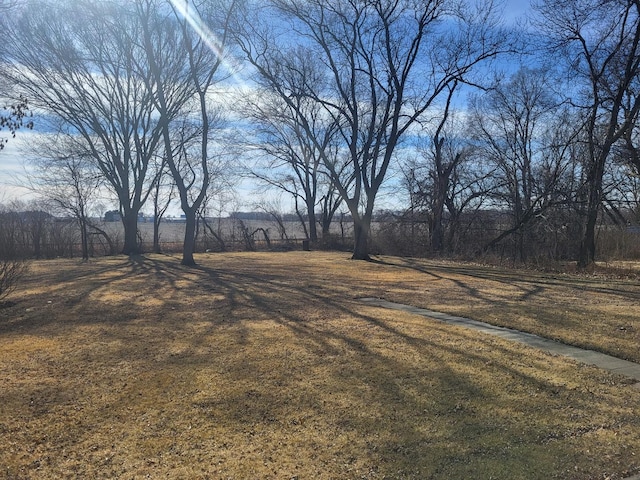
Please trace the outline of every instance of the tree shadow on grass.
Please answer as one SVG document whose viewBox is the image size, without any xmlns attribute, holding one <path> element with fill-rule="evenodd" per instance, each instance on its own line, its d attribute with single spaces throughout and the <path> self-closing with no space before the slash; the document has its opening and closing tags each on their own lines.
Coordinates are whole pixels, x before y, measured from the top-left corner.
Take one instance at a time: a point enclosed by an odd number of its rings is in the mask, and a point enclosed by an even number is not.
<svg viewBox="0 0 640 480">
<path fill-rule="evenodd" d="M 126 419 L 123 425 L 147 422 L 146 432 L 167 440 L 177 435 L 181 444 L 195 443 L 211 459 L 221 454 L 220 448 L 207 442 L 208 431 L 224 432 L 228 448 L 258 468 L 273 458 L 274 468 L 285 475 L 285 462 L 297 462 L 305 472 L 332 478 L 465 478 L 547 478 L 564 473 L 578 457 L 588 455 L 574 450 L 571 442 L 549 441 L 553 434 L 571 435 L 565 428 L 573 411 L 588 411 L 595 396 L 554 383 L 544 371 L 557 365 L 549 357 L 495 340 L 404 314 L 396 315 L 360 304 L 334 285 L 324 284 L 315 272 L 297 272 L 275 264 L 228 264 L 212 267 L 208 261 L 195 268 L 182 267 L 176 259 L 155 256 L 130 265 L 117 265 L 115 275 L 83 276 L 80 280 L 84 294 L 135 284 L 156 302 L 150 307 L 136 304 L 126 295 L 117 305 L 130 304 L 130 320 L 110 320 L 109 303 L 98 305 L 105 315 L 72 319 L 72 325 L 104 326 L 93 340 L 96 346 L 81 345 L 70 362 L 86 362 L 82 375 L 105 387 L 84 406 L 87 417 L 110 422 L 106 414 Z M 94 434 L 88 423 L 74 429 L 70 447 L 91 444 Z M 47 391 L 33 391 L 32 397 L 70 403 L 77 402 L 53 385 Z M 179 406 L 189 418 L 190 434 L 170 403 L 176 397 L 183 399 Z M 575 432 L 589 431 L 600 419 L 574 419 Z M 33 421 L 47 420 L 56 407 L 50 402 L 35 413 Z M 146 400 L 146 392 L 159 383 L 164 393 Z M 50 326 L 51 319 L 40 324 L 22 325 L 35 333 L 41 326 Z M 168 455 L 159 442 L 149 455 Z M 293 443 L 295 454 L 278 444 Z M 222 338 L 236 339 L 223 344 Z"/>
<path fill-rule="evenodd" d="M 547 287 L 560 287 L 610 295 L 640 300 L 640 293 L 635 282 L 626 280 L 606 279 L 595 277 L 572 275 L 565 276 L 561 274 L 531 271 L 524 272 L 517 270 L 513 270 L 506 274 L 507 269 L 481 265 L 468 265 L 458 264 L 452 265 L 431 263 L 427 261 L 413 258 L 398 258 L 393 261 L 379 260 L 378 263 L 385 265 L 409 269 L 438 278 L 445 278 L 443 273 L 487 280 L 516 287 L 522 291 L 524 299 L 539 295 L 544 296 Z M 458 285 L 467 290 L 471 296 L 477 296 L 478 292 L 460 280 Z"/>
<path fill-rule="evenodd" d="M 7 300 L 3 301 L 0 301 L 0 310 L 13 307 L 13 306 L 17 305 L 17 303 L 13 301 Z"/>
<path fill-rule="evenodd" d="M 529 432 L 525 433 L 520 428 L 532 421 L 526 415 L 527 401 L 515 409 L 523 417 L 518 419 L 503 418 L 499 412 L 513 408 L 513 398 L 504 398 L 475 380 L 472 373 L 457 370 L 456 365 L 488 363 L 486 354 L 475 353 L 455 343 L 443 344 L 424 336 L 411 335 L 375 316 L 362 314 L 357 303 L 343 298 L 339 299 L 284 281 L 285 276 L 272 273 L 268 282 L 262 274 L 243 272 L 241 277 L 200 265 L 199 270 L 230 297 L 232 306 L 247 305 L 291 331 L 308 352 L 317 358 L 319 364 L 324 358 L 336 363 L 324 388 L 333 389 L 349 398 L 349 408 L 335 404 L 335 429 L 352 438 L 360 437 L 363 443 L 355 441 L 361 454 L 365 452 L 369 462 L 386 475 L 417 476 L 423 478 L 445 478 L 454 472 L 472 474 L 476 467 L 497 474 L 507 474 L 513 466 L 533 478 L 545 478 L 560 466 L 542 467 L 540 461 L 546 456 L 562 464 L 562 457 L 571 458 L 570 446 L 556 445 L 556 451 L 550 454 L 544 440 L 553 436 L 554 423 L 537 426 L 528 425 Z M 494 356 L 490 367 L 492 374 L 518 385 L 520 389 L 547 397 L 545 407 L 549 416 L 554 408 L 561 408 L 566 399 L 558 394 L 572 394 L 542 377 L 528 372 L 532 366 L 515 367 L 512 359 L 518 352 L 493 341 L 477 339 L 493 352 L 501 351 L 502 355 Z M 380 347 L 366 340 L 370 337 L 334 328 L 336 324 L 319 322 L 305 317 L 295 306 L 317 304 L 330 316 L 337 318 L 355 318 L 364 325 L 374 328 L 400 349 L 408 349 L 420 358 L 421 366 L 381 353 Z M 230 372 L 230 382 L 246 380 L 246 366 Z M 435 417 L 445 417 L 444 423 L 430 432 L 426 425 Z M 310 403 L 319 406 L 325 392 L 316 389 Z M 273 411 L 273 397 L 261 405 L 278 418 L 283 418 Z M 586 401 L 575 397 L 572 407 L 587 406 Z M 225 406 L 232 411 L 239 398 L 234 398 Z M 457 335 L 442 327 L 437 327 L 443 335 Z M 439 400 L 430 394 L 434 390 L 442 393 Z M 499 463 L 492 463 L 490 456 L 500 457 Z M 441 361 L 440 356 L 452 357 L 446 362 Z M 482 404 L 494 406 L 495 410 L 484 408 Z M 248 361 L 257 364 L 260 360 L 255 358 Z M 340 356 L 348 360 L 340 363 Z M 301 410 L 308 406 L 298 405 Z"/>
</svg>

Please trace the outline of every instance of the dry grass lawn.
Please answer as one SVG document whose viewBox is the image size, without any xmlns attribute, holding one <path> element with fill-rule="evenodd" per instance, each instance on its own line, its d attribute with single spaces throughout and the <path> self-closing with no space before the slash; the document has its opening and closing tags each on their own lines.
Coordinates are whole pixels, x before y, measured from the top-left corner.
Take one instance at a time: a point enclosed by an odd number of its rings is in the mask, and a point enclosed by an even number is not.
<svg viewBox="0 0 640 480">
<path fill-rule="evenodd" d="M 619 479 L 640 472 L 640 391 L 626 379 L 537 350 L 409 314 L 363 305 L 357 298 L 374 296 L 519 328 L 640 361 L 640 288 L 636 279 L 600 274 L 585 276 L 508 271 L 490 267 L 385 257 L 378 263 L 352 262 L 342 253 L 294 252 L 209 254 L 197 256 L 198 268 L 183 268 L 176 257 L 152 255 L 132 261 L 124 257 L 96 259 L 86 265 L 72 260 L 37 262 L 0 314 L 0 479 L 114 478 L 235 479 L 491 479 Z"/>
</svg>

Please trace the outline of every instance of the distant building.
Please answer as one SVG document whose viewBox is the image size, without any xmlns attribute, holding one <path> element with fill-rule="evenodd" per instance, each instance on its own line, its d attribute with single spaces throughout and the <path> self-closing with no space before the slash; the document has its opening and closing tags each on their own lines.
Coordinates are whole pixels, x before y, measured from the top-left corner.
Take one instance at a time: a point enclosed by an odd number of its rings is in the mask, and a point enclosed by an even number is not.
<svg viewBox="0 0 640 480">
<path fill-rule="evenodd" d="M 112 211 L 107 211 L 104 216 L 104 221 L 107 222 L 117 222 L 121 221 L 121 216 L 118 210 L 110 210 Z"/>
</svg>

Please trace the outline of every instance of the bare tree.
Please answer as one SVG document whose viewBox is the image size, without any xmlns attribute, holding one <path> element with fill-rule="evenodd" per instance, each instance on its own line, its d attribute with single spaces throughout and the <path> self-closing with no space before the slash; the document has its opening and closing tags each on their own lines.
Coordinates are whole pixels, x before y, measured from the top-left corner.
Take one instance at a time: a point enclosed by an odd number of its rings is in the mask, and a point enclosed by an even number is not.
<svg viewBox="0 0 640 480">
<path fill-rule="evenodd" d="M 26 120 L 33 115 L 29 110 L 28 101 L 26 97 L 19 95 L 14 99 L 13 84 L 0 74 L 0 131 L 4 130 L 8 130 L 10 136 L 14 138 L 18 130 L 23 127 L 31 129 L 34 126 L 32 120 Z M 0 0 L 0 60 L 4 61 L 7 51 L 7 42 L 5 38 L 8 34 L 5 22 L 6 17 L 18 6 L 18 0 Z M 0 150 L 4 149 L 8 139 L 4 137 L 0 137 Z"/>
<path fill-rule="evenodd" d="M 180 8 L 174 4 L 173 12 L 164 12 L 154 0 L 137 3 L 139 15 L 145 20 L 143 28 L 143 39 L 150 75 L 150 85 L 155 90 L 153 100 L 160 118 L 165 158 L 178 191 L 181 206 L 186 218 L 182 265 L 195 265 L 194 256 L 198 213 L 207 197 L 211 179 L 216 173 L 213 160 L 212 134 L 221 127 L 222 118 L 219 111 L 212 108 L 210 96 L 214 85 L 219 81 L 224 59 L 222 51 L 226 42 L 227 25 L 234 8 L 233 1 L 222 8 L 208 6 L 204 3 L 177 2 Z M 218 35 L 213 35 L 212 30 L 203 34 L 191 26 L 211 24 Z M 194 115 L 183 116 L 184 112 L 198 112 Z"/>
<path fill-rule="evenodd" d="M 0 301 L 5 299 L 16 287 L 20 280 L 26 272 L 28 265 L 25 260 L 25 252 L 18 244 L 18 233 L 13 221 L 17 219 L 18 212 L 11 211 L 0 204 Z"/>
<path fill-rule="evenodd" d="M 19 281 L 27 271 L 28 265 L 23 259 L 8 259 L 0 257 L 0 300 L 2 300 L 8 296 L 12 291 L 14 291 Z"/>
<path fill-rule="evenodd" d="M 321 228 L 321 234 L 322 242 L 325 247 L 329 246 L 331 231 L 331 225 L 334 218 L 343 204 L 343 200 L 338 189 L 329 176 L 329 178 L 323 177 L 325 186 L 322 191 L 324 192 L 319 200 L 320 208 L 320 217 L 318 221 Z M 343 175 L 345 171 L 342 171 L 338 174 Z M 345 169 L 347 166 L 345 163 Z"/>
<path fill-rule="evenodd" d="M 77 223 L 80 231 L 81 249 L 82 258 L 87 261 L 90 255 L 89 248 L 89 238 L 90 232 L 97 233 L 104 236 L 110 244 L 111 240 L 105 232 L 93 224 L 90 218 L 90 207 L 104 179 L 91 160 L 87 155 L 83 145 L 77 146 L 75 135 L 57 135 L 43 137 L 31 146 L 30 163 L 34 171 L 28 176 L 30 187 L 37 195 L 52 206 L 54 212 L 70 215 Z"/>
<path fill-rule="evenodd" d="M 630 83 L 629 87 L 625 93 L 621 108 L 623 117 L 627 120 L 628 126 L 614 153 L 628 168 L 627 173 L 636 178 L 640 178 L 640 112 L 635 105 L 635 94 L 640 87 L 640 75 L 634 81 Z"/>
<path fill-rule="evenodd" d="M 348 2 L 285 0 L 273 0 L 267 8 L 272 14 L 251 4 L 259 16 L 244 24 L 244 33 L 238 40 L 243 51 L 266 85 L 295 111 L 301 128 L 315 143 L 334 184 L 349 208 L 354 224 L 354 242 L 353 259 L 369 259 L 369 236 L 375 201 L 401 141 L 426 111 L 438 103 L 453 82 L 472 82 L 471 72 L 478 64 L 494 58 L 506 49 L 505 37 L 494 20 L 495 9 L 489 1 L 472 9 L 468 5 L 437 0 L 422 2 L 377 0 Z M 340 147 L 349 162 L 349 175 L 341 175 L 332 159 L 325 155 L 307 112 L 300 107 L 306 102 L 313 102 L 332 123 L 340 140 Z M 261 25 L 260 18 L 282 18 L 281 25 Z M 318 68 L 304 68 L 307 62 L 316 62 Z"/>
<path fill-rule="evenodd" d="M 175 183 L 174 183 L 165 161 L 164 157 L 154 159 L 154 169 L 156 173 L 154 176 L 153 190 L 151 195 L 154 209 L 153 218 L 153 253 L 161 253 L 160 240 L 160 225 L 165 214 L 174 198 Z"/>
<path fill-rule="evenodd" d="M 245 97 L 242 107 L 243 116 L 251 120 L 254 134 L 246 137 L 244 143 L 249 154 L 255 161 L 253 166 L 249 168 L 249 175 L 266 186 L 287 194 L 294 200 L 295 210 L 307 237 L 313 242 L 318 242 L 316 207 L 321 206 L 320 218 L 324 223 L 329 222 L 341 202 L 335 195 L 330 179 L 325 175 L 321 155 L 317 148 L 322 148 L 325 156 L 333 159 L 341 154 L 334 138 L 336 131 L 326 127 L 317 104 L 299 105 L 299 109 L 305 109 L 309 124 L 317 141 L 313 141 L 297 120 L 297 111 L 291 107 L 278 96 L 272 95 L 268 89 L 259 89 L 255 95 Z M 316 108 L 315 112 L 309 112 L 306 108 Z M 333 163 L 338 164 L 336 158 Z"/>
<path fill-rule="evenodd" d="M 445 106 L 431 133 L 431 137 L 426 148 L 419 148 L 422 158 L 418 161 L 412 161 L 405 170 L 404 174 L 406 186 L 410 189 L 411 216 L 415 216 L 416 210 L 421 214 L 426 214 L 429 229 L 431 250 L 435 253 L 441 252 L 445 246 L 445 210 L 449 209 L 449 232 L 452 237 L 454 228 L 454 221 L 459 215 L 458 209 L 454 206 L 456 201 L 454 195 L 461 192 L 458 188 L 456 180 L 462 164 L 469 158 L 467 142 L 461 140 L 465 136 L 461 131 L 461 127 L 456 125 L 455 114 L 452 110 L 451 104 L 458 82 L 453 82 L 449 89 Z M 428 131 L 426 124 L 423 130 Z M 453 247 L 449 241 L 449 248 Z"/>
<path fill-rule="evenodd" d="M 480 210 L 488 204 L 495 174 L 495 167 L 478 155 L 468 138 L 468 126 L 456 119 L 456 115 L 445 112 L 425 145 L 418 148 L 416 157 L 411 159 L 403 165 L 403 186 L 407 189 L 409 200 L 409 209 L 403 213 L 403 219 L 409 222 L 413 241 L 412 255 L 419 252 L 416 247 L 426 247 L 436 254 L 446 251 L 461 253 L 461 238 L 474 223 L 474 213 Z M 424 234 L 424 226 L 428 227 L 425 234 L 429 236 L 426 242 L 420 238 Z M 464 216 L 468 220 L 463 223 Z M 476 243 L 480 240 L 475 238 Z"/>
<path fill-rule="evenodd" d="M 511 225 L 489 243 L 493 245 L 508 237 L 514 238 L 514 256 L 524 261 L 536 240 L 531 226 L 543 218 L 545 211 L 553 206 L 553 192 L 558 186 L 566 165 L 564 156 L 554 157 L 555 162 L 549 162 L 550 158 L 544 139 L 549 128 L 556 130 L 557 118 L 561 117 L 560 102 L 552 95 L 552 87 L 555 83 L 546 70 L 533 70 L 524 68 L 484 95 L 474 97 L 472 104 L 471 126 L 478 150 L 495 166 L 495 184 L 493 195 L 500 208 L 507 208 L 511 218 Z"/>
<path fill-rule="evenodd" d="M 536 6 L 539 16 L 538 25 L 552 37 L 552 48 L 562 54 L 567 71 L 576 87 L 570 94 L 576 107 L 582 114 L 584 138 L 587 147 L 586 182 L 586 200 L 583 229 L 578 256 L 578 267 L 585 268 L 595 260 L 596 248 L 596 230 L 598 215 L 603 199 L 603 176 L 614 145 L 629 131 L 640 109 L 640 95 L 636 87 L 640 73 L 640 2 L 636 0 L 540 0 Z"/>
<path fill-rule="evenodd" d="M 20 16 L 8 23 L 8 61 L 2 65 L 2 74 L 12 82 L 17 92 L 28 97 L 33 105 L 47 114 L 62 121 L 68 133 L 76 135 L 84 157 L 91 158 L 118 199 L 124 228 L 123 254 L 133 254 L 140 251 L 137 228 L 138 213 L 150 194 L 151 182 L 147 181 L 149 165 L 161 137 L 161 130 L 157 124 L 152 92 L 147 88 L 146 73 L 138 68 L 145 55 L 144 49 L 140 48 L 141 25 L 132 11 L 132 4 L 128 2 L 101 2 L 94 0 L 69 0 L 63 1 L 33 0 Z"/>
</svg>

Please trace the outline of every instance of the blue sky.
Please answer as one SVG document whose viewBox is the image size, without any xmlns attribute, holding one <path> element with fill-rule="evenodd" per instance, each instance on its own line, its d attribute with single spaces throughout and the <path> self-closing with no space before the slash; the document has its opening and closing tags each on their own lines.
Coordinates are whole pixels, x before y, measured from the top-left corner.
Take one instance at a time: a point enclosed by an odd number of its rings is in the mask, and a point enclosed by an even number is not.
<svg viewBox="0 0 640 480">
<path fill-rule="evenodd" d="M 507 0 L 505 6 L 505 21 L 509 22 L 513 22 L 519 17 L 527 13 L 531 8 L 529 0 Z"/>
<path fill-rule="evenodd" d="M 25 183 L 24 178 L 25 172 L 23 165 L 24 147 L 28 145 L 36 132 L 22 131 L 18 133 L 16 140 L 12 138 L 0 153 L 0 205 L 14 199 L 29 201 L 33 197 L 33 193 L 19 185 Z M 505 23 L 516 26 L 518 20 L 531 10 L 530 0 L 506 0 L 504 4 L 504 17 Z M 251 208 L 250 202 L 255 202 L 255 195 L 251 194 L 253 187 L 245 182 L 240 188 L 239 196 L 241 203 L 246 196 L 246 207 Z M 383 196 L 378 208 L 387 208 Z M 171 214 L 180 215 L 179 209 L 175 209 Z M 5 131 L 0 133 L 3 137 L 7 136 Z"/>
</svg>

